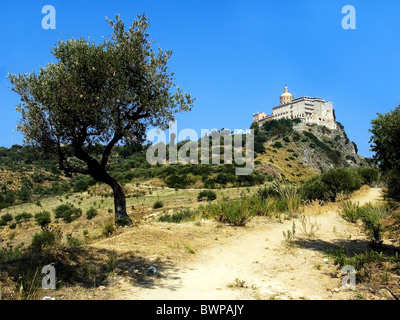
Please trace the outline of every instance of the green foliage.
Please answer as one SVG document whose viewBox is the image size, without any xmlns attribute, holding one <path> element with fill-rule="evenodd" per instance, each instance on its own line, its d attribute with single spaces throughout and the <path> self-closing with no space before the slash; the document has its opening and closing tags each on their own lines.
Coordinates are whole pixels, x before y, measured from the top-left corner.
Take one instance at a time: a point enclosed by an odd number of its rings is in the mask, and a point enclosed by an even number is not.
<svg viewBox="0 0 400 320">
<path fill-rule="evenodd" d="M 6 225 L 13 220 L 13 216 L 9 213 L 7 213 L 3 214 L 0 218 L 0 225 Z"/>
<path fill-rule="evenodd" d="M 12 246 L 8 246 L 4 248 L 0 248 L 0 262 L 3 263 L 4 263 L 11 260 L 17 259 L 23 256 L 23 252 L 21 251 L 22 245 L 19 245 L 14 247 Z"/>
<path fill-rule="evenodd" d="M 73 235 L 69 234 L 67 236 L 67 243 L 69 247 L 78 247 L 82 245 L 83 244 L 82 240 L 81 240 L 77 238 L 71 236 Z"/>
<path fill-rule="evenodd" d="M 163 207 L 164 205 L 162 201 L 158 200 L 156 201 L 155 201 L 153 205 L 153 209 L 158 209 Z"/>
<path fill-rule="evenodd" d="M 43 228 L 51 222 L 51 216 L 50 212 L 46 211 L 42 211 L 35 214 L 34 218 L 35 218 L 37 224 Z"/>
<path fill-rule="evenodd" d="M 397 106 L 394 110 L 385 114 L 378 114 L 377 118 L 371 121 L 372 127 L 370 131 L 373 134 L 370 141 L 371 145 L 371 149 L 374 153 L 374 159 L 378 164 L 384 175 L 384 178 L 387 183 L 387 190 L 386 197 L 400 202 L 400 184 L 398 183 L 400 175 L 400 147 L 400 106 Z"/>
<path fill-rule="evenodd" d="M 213 218 L 222 223 L 226 223 L 235 226 L 244 226 L 254 215 L 248 206 L 245 205 L 245 202 L 240 200 L 230 201 L 224 199 L 214 204 L 210 204 L 206 207 L 202 208 L 204 216 L 208 218 Z"/>
<path fill-rule="evenodd" d="M 97 209 L 94 208 L 94 207 L 90 207 L 92 208 L 89 208 L 86 212 L 87 219 L 90 220 L 94 218 L 98 213 Z"/>
<path fill-rule="evenodd" d="M 360 188 L 363 184 L 365 180 L 364 179 L 357 170 L 357 168 L 335 168 L 337 169 L 332 169 L 320 175 L 311 178 L 302 184 L 300 192 L 305 200 L 312 200 L 316 199 L 326 201 L 335 201 L 338 194 L 343 193 L 350 193 Z"/>
<path fill-rule="evenodd" d="M 113 223 L 111 222 L 107 223 L 103 226 L 102 232 L 103 236 L 108 237 L 112 235 L 116 230 L 116 229 Z"/>
<path fill-rule="evenodd" d="M 278 149 L 283 147 L 282 143 L 279 141 L 277 141 L 272 145 L 273 147 Z"/>
<path fill-rule="evenodd" d="M 65 222 L 69 223 L 75 220 L 81 216 L 83 211 L 79 208 L 75 208 L 72 204 L 62 204 L 58 206 L 53 210 L 54 212 L 55 218 L 57 219 L 62 218 Z"/>
<path fill-rule="evenodd" d="M 356 169 L 358 174 L 362 177 L 363 181 L 363 183 L 370 186 L 377 182 L 379 178 L 379 170 L 373 167 L 360 167 Z"/>
<path fill-rule="evenodd" d="M 61 242 L 62 238 L 62 233 L 60 229 L 56 227 L 51 227 L 47 226 L 43 228 L 41 232 L 35 234 L 32 238 L 31 248 L 34 250 L 38 250 L 51 249 L 59 246 Z"/>
<path fill-rule="evenodd" d="M 165 214 L 159 217 L 158 221 L 162 222 L 175 223 L 180 223 L 189 221 L 193 221 L 196 215 L 196 211 L 193 211 L 187 208 L 188 209 L 183 209 L 176 212 L 172 214 Z"/>
<path fill-rule="evenodd" d="M 388 214 L 387 210 L 382 206 L 374 206 L 370 204 L 367 204 L 361 208 L 362 212 L 362 219 L 365 231 L 370 238 L 372 247 L 377 248 L 381 248 L 383 242 L 382 237 L 384 231 L 384 227 L 382 221 Z"/>
<path fill-rule="evenodd" d="M 358 203 L 352 203 L 354 202 L 348 200 L 343 202 L 343 207 L 341 213 L 342 218 L 350 222 L 355 223 L 361 218 L 363 213 L 361 209 L 360 208 Z"/>
<path fill-rule="evenodd" d="M 87 191 L 87 190 L 89 186 L 88 182 L 86 180 L 80 179 L 75 184 L 73 190 L 75 192 L 82 192 Z"/>
<path fill-rule="evenodd" d="M 202 200 L 212 201 L 216 199 L 217 197 L 216 193 L 214 191 L 210 190 L 203 190 L 199 192 L 198 197 L 198 201 L 204 201 Z"/>
</svg>

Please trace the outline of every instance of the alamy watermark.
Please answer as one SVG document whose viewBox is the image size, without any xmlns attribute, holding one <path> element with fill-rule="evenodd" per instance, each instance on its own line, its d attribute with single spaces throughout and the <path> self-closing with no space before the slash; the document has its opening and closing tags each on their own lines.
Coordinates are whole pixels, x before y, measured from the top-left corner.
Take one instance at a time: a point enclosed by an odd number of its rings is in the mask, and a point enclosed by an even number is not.
<svg viewBox="0 0 400 320">
<path fill-rule="evenodd" d="M 185 164 L 211 164 L 217 165 L 221 163 L 221 156 L 223 155 L 223 163 L 237 165 L 236 170 L 236 175 L 250 175 L 254 169 L 254 133 L 252 129 L 244 131 L 238 130 L 230 131 L 229 129 L 217 130 L 201 129 L 200 150 L 200 158 L 199 155 L 199 138 L 197 132 L 192 129 L 183 129 L 178 133 L 176 121 L 169 123 L 169 152 L 168 156 L 169 164 L 173 165 L 178 163 Z M 167 163 L 166 139 L 166 133 L 160 129 L 152 129 L 147 134 L 146 140 L 152 143 L 146 153 L 146 160 L 152 165 Z M 178 140 L 183 141 L 188 140 L 178 149 Z M 223 153 L 221 151 L 221 145 L 223 148 Z M 223 145 L 220 144 L 223 140 Z"/>
<path fill-rule="evenodd" d="M 355 267 L 350 265 L 345 265 L 341 270 L 343 275 L 344 273 L 345 275 L 342 280 L 341 284 L 344 289 L 348 289 L 355 290 L 356 288 L 356 272 Z"/>
<path fill-rule="evenodd" d="M 356 10 L 354 6 L 350 5 L 345 5 L 342 9 L 342 14 L 346 14 L 347 15 L 342 18 L 342 28 L 347 30 L 348 29 L 356 29 Z"/>
<path fill-rule="evenodd" d="M 42 14 L 46 14 L 42 19 L 41 24 L 43 29 L 47 30 L 50 29 L 56 29 L 56 11 L 54 6 L 50 5 L 44 5 L 41 10 Z"/>
</svg>

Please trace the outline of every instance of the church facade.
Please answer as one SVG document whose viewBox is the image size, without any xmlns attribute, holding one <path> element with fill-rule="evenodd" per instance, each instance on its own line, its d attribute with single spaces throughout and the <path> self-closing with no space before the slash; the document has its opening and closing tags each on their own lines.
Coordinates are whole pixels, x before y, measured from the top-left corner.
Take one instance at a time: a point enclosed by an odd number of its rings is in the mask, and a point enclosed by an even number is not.
<svg viewBox="0 0 400 320">
<path fill-rule="evenodd" d="M 273 119 L 294 119 L 299 118 L 304 124 L 312 124 L 323 125 L 330 129 L 337 129 L 337 125 L 335 120 L 335 116 L 332 102 L 326 101 L 320 98 L 302 97 L 293 100 L 293 95 L 289 92 L 288 87 L 285 87 L 284 92 L 280 97 L 280 105 L 273 108 L 272 115 L 267 115 L 264 111 L 253 115 L 253 122 L 256 122 L 260 125 Z"/>
</svg>

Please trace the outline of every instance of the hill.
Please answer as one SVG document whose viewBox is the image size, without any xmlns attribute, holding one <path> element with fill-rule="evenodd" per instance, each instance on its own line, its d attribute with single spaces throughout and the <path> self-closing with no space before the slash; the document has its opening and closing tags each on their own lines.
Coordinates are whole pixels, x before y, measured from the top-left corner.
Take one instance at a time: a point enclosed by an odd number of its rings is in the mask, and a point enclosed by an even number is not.
<svg viewBox="0 0 400 320">
<path fill-rule="evenodd" d="M 368 166 L 371 161 L 357 154 L 357 145 L 349 139 L 343 126 L 337 122 L 338 129 L 329 129 L 325 126 L 311 125 L 307 125 L 296 120 L 281 119 L 267 122 L 260 128 L 257 123 L 253 123 L 252 127 L 255 133 L 255 149 L 256 153 L 255 162 L 255 170 L 260 173 L 267 174 L 279 179 L 285 179 L 294 182 L 301 182 L 306 180 L 314 175 L 328 171 L 330 169 L 342 167 L 353 167 Z"/>
</svg>

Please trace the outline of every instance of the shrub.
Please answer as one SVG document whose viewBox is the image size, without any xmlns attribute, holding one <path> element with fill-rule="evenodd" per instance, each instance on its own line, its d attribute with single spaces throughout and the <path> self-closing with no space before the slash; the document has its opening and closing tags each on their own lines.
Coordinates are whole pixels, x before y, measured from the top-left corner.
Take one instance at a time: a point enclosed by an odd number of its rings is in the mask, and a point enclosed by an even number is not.
<svg viewBox="0 0 400 320">
<path fill-rule="evenodd" d="M 67 236 L 67 243 L 69 247 L 78 247 L 82 245 L 83 243 L 80 239 L 72 237 L 71 233 L 70 235 L 69 233 Z"/>
<path fill-rule="evenodd" d="M 202 190 L 204 191 L 200 191 L 198 195 L 198 201 L 204 201 L 202 200 L 212 201 L 216 199 L 217 197 L 216 193 L 214 191 L 210 190 Z"/>
<path fill-rule="evenodd" d="M 344 202 L 343 203 L 343 208 L 341 214 L 342 218 L 352 223 L 356 223 L 362 216 L 363 212 L 360 208 L 358 203 L 354 203 L 351 201 L 346 201 Z"/>
<path fill-rule="evenodd" d="M 103 228 L 102 232 L 103 236 L 108 237 L 113 234 L 116 230 L 114 225 L 113 222 L 108 222 L 110 223 L 106 223 L 103 227 Z"/>
<path fill-rule="evenodd" d="M 96 209 L 92 207 L 90 208 L 86 211 L 86 213 L 87 219 L 90 220 L 95 217 L 98 213 L 97 209 Z"/>
<path fill-rule="evenodd" d="M 51 222 L 51 217 L 50 212 L 46 211 L 42 211 L 35 214 L 34 218 L 35 218 L 37 224 L 43 228 Z"/>
<path fill-rule="evenodd" d="M 89 183 L 84 179 L 80 179 L 78 180 L 77 180 L 73 188 L 73 191 L 76 192 L 82 192 L 87 191 L 88 187 L 89 187 Z"/>
<path fill-rule="evenodd" d="M 277 141 L 272 145 L 273 147 L 278 149 L 283 147 L 282 143 L 279 141 Z"/>
<path fill-rule="evenodd" d="M 371 185 L 377 181 L 379 176 L 379 172 L 378 169 L 371 167 L 360 167 L 356 169 L 357 173 L 361 176 L 364 182 L 364 184 Z"/>
<path fill-rule="evenodd" d="M 369 235 L 371 242 L 372 247 L 380 248 L 383 242 L 382 238 L 382 234 L 384 230 L 382 223 L 382 219 L 384 219 L 388 214 L 387 210 L 381 206 L 374 206 L 370 204 L 367 204 L 361 208 L 362 212 L 362 219 L 364 227 L 365 232 Z"/>
<path fill-rule="evenodd" d="M 248 206 L 244 205 L 245 202 L 239 200 L 233 201 L 229 201 L 224 199 L 224 200 L 216 204 L 212 210 L 215 214 L 214 216 L 216 220 L 223 223 L 227 223 L 234 226 L 245 226 L 246 223 L 251 220 L 254 215 Z"/>
<path fill-rule="evenodd" d="M 35 250 L 37 250 L 50 249 L 58 246 L 61 242 L 62 237 L 62 233 L 59 227 L 49 227 L 47 226 L 40 232 L 34 235 L 32 239 L 31 248 Z"/>
<path fill-rule="evenodd" d="M 22 244 L 15 247 L 15 248 L 11 246 L 4 248 L 0 248 L 0 262 L 5 262 L 22 257 L 23 253 L 21 251 Z"/>
<path fill-rule="evenodd" d="M 272 186 L 264 186 L 266 187 L 262 187 L 257 190 L 256 195 L 262 200 L 266 200 L 266 199 L 271 197 L 275 197 L 279 196 L 279 194 L 277 190 Z"/>
<path fill-rule="evenodd" d="M 154 201 L 153 208 L 154 209 L 158 209 L 163 207 L 164 205 L 162 201 L 158 200 L 155 202 Z"/>
<path fill-rule="evenodd" d="M 326 201 L 335 201 L 338 194 L 343 193 L 350 193 L 360 188 L 363 184 L 363 178 L 360 176 L 355 168 L 340 168 L 336 169 L 332 169 L 320 175 L 313 177 L 305 182 L 301 185 L 300 192 L 305 200 L 314 200 L 316 199 Z"/>
<path fill-rule="evenodd" d="M 33 216 L 32 214 L 26 212 L 22 212 L 24 213 L 17 214 L 14 218 L 17 223 L 29 221 Z"/>
<path fill-rule="evenodd" d="M 158 218 L 158 221 L 163 222 L 175 223 L 179 223 L 189 221 L 193 221 L 196 213 L 193 211 L 187 208 L 188 209 L 179 210 L 178 212 L 171 214 L 167 214 L 163 215 Z"/>
<path fill-rule="evenodd" d="M 13 216 L 9 213 L 7 213 L 3 214 L 0 218 L 0 219 L 2 223 L 2 225 L 6 225 L 7 223 L 12 221 L 13 220 Z"/>
<path fill-rule="evenodd" d="M 54 209 L 55 218 L 62 218 L 65 222 L 69 223 L 75 220 L 81 216 L 82 212 L 83 211 L 79 208 L 75 208 L 72 204 L 64 204 L 60 205 Z"/>
</svg>

